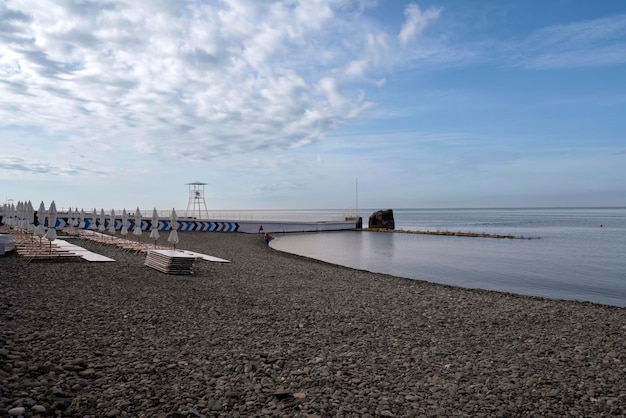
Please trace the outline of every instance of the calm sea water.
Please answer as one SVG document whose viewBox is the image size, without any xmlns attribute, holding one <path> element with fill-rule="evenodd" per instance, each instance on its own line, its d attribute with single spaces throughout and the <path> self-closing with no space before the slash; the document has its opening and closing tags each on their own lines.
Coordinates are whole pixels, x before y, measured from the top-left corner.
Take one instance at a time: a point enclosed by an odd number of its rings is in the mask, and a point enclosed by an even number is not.
<svg viewBox="0 0 626 418">
<path fill-rule="evenodd" d="M 323 233 L 278 235 L 272 242 L 273 248 L 344 266 L 403 277 L 469 288 L 477 288 L 559 299 L 579 300 L 626 307 L 626 208 L 578 209 L 454 209 L 424 210 L 416 209 L 394 210 L 396 229 L 415 230 L 476 232 L 521 236 L 532 239 L 500 239 L 438 236 L 410 234 L 348 231 Z M 361 210 L 365 224 L 371 211 Z"/>
</svg>

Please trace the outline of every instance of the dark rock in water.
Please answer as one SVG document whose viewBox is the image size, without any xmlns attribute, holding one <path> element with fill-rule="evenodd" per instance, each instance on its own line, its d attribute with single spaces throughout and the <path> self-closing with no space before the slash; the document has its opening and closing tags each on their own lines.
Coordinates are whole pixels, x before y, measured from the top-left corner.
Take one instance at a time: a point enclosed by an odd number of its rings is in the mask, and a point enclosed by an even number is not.
<svg viewBox="0 0 626 418">
<path fill-rule="evenodd" d="M 393 210 L 390 209 L 386 210 L 380 210 L 370 215 L 369 220 L 368 228 L 374 228 L 395 229 L 395 223 L 393 214 Z"/>
</svg>

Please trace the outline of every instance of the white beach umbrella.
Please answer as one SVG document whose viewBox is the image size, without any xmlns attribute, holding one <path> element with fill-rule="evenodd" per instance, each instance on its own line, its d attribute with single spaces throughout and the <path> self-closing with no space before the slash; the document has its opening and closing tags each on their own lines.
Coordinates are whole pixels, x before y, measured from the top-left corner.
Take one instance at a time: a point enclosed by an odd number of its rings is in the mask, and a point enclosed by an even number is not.
<svg viewBox="0 0 626 418">
<path fill-rule="evenodd" d="M 97 213 L 96 209 L 94 208 L 92 213 L 91 222 L 88 229 L 92 230 L 96 230 L 97 228 L 96 221 L 98 216 Z"/>
<path fill-rule="evenodd" d="M 25 202 L 19 201 L 18 204 L 18 227 L 22 233 L 25 229 Z"/>
<path fill-rule="evenodd" d="M 80 213 L 77 207 L 76 207 L 74 211 L 73 218 L 74 216 L 74 221 L 72 225 L 74 227 L 78 227 L 80 224 Z"/>
<path fill-rule="evenodd" d="M 14 217 L 13 224 L 14 222 L 14 227 L 18 228 L 21 226 L 21 222 L 20 215 L 21 214 L 20 210 L 21 206 L 21 202 L 19 200 L 17 204 L 15 204 Z"/>
<path fill-rule="evenodd" d="M 32 205 L 32 202 L 29 200 L 26 205 L 27 230 L 27 232 L 32 233 L 34 232 L 34 209 Z"/>
<path fill-rule="evenodd" d="M 11 226 L 10 221 L 11 223 L 11 204 L 6 203 L 4 204 L 3 217 L 3 221 L 2 219 L 3 224 L 7 226 Z"/>
<path fill-rule="evenodd" d="M 38 221 L 36 226 L 35 227 L 34 234 L 40 237 L 40 239 L 44 236 L 46 231 L 44 226 L 45 222 L 46 214 L 45 206 L 43 201 L 41 201 L 40 205 L 37 212 Z"/>
<path fill-rule="evenodd" d="M 57 211 L 56 206 L 53 200 L 49 208 L 48 221 L 48 230 L 45 236 L 48 240 L 53 241 L 57 238 L 56 230 L 57 216 Z"/>
<path fill-rule="evenodd" d="M 4 223 L 12 227 L 14 226 L 15 212 L 15 206 L 12 202 L 9 206 L 9 219 L 8 223 Z"/>
<path fill-rule="evenodd" d="M 4 224 L 10 227 L 12 226 L 13 211 L 13 207 L 12 203 L 8 203 L 10 204 L 6 204 L 7 207 L 3 221 Z"/>
<path fill-rule="evenodd" d="M 4 207 L 3 212 L 3 223 L 8 226 L 9 225 L 11 210 L 10 204 L 6 203 L 5 203 L 3 207 Z"/>
<path fill-rule="evenodd" d="M 20 215 L 21 221 L 21 227 L 23 231 L 23 232 L 27 232 L 28 228 L 28 215 L 27 202 L 23 201 L 21 205 L 21 217 Z"/>
<path fill-rule="evenodd" d="M 80 214 L 80 221 L 78 227 L 81 229 L 85 229 L 86 225 L 85 220 L 86 215 L 84 209 L 81 209 Z"/>
<path fill-rule="evenodd" d="M 108 229 L 109 233 L 113 234 L 114 235 L 116 230 L 115 227 L 115 210 L 111 208 L 109 225 Z"/>
<path fill-rule="evenodd" d="M 105 213 L 103 208 L 101 208 L 99 222 L 98 230 L 103 233 L 106 229 L 105 224 Z"/>
<path fill-rule="evenodd" d="M 7 206 L 7 210 L 5 219 L 3 221 L 4 224 L 10 227 L 11 226 L 12 216 L 12 211 L 11 204 L 8 204 Z"/>
<path fill-rule="evenodd" d="M 11 224 L 14 229 L 17 225 L 17 210 L 16 205 L 12 203 L 11 206 Z"/>
<path fill-rule="evenodd" d="M 68 210 L 68 219 L 67 223 L 68 227 L 73 227 L 74 221 L 74 217 L 73 212 L 71 206 Z"/>
<path fill-rule="evenodd" d="M 175 210 L 176 209 L 172 209 L 170 217 L 171 229 L 170 233 L 167 240 L 169 242 L 174 244 L 174 249 L 176 248 L 176 244 L 180 241 L 179 240 L 177 232 L 178 227 L 177 216 Z"/>
<path fill-rule="evenodd" d="M 158 214 L 156 208 L 153 209 L 153 210 L 151 222 L 151 229 L 150 238 L 153 238 L 155 242 L 155 248 L 158 239 L 160 236 L 158 230 Z"/>
<path fill-rule="evenodd" d="M 17 220 L 18 218 L 17 225 L 18 228 L 22 233 L 24 229 L 24 205 L 22 201 L 19 201 L 17 205 Z"/>
<path fill-rule="evenodd" d="M 17 204 L 13 204 L 13 219 L 12 221 L 14 229 L 19 227 L 19 213 Z"/>
<path fill-rule="evenodd" d="M 3 215 L 2 222 L 3 224 L 8 226 L 9 225 L 10 213 L 10 205 L 7 203 L 6 202 L 3 206 L 2 215 Z"/>
<path fill-rule="evenodd" d="M 9 220 L 9 225 L 10 227 L 14 227 L 15 225 L 15 213 L 16 211 L 15 206 L 12 202 L 9 206 L 10 206 L 9 211 L 10 215 Z"/>
<path fill-rule="evenodd" d="M 128 235 L 127 223 L 128 221 L 127 217 L 128 217 L 127 213 L 125 209 L 123 209 L 122 218 L 122 222 L 121 235 L 125 236 Z"/>
<path fill-rule="evenodd" d="M 142 215 L 138 207 L 136 208 L 135 219 L 135 223 L 133 231 L 133 234 L 138 237 L 138 241 L 140 241 L 142 233 L 141 222 L 142 224 Z"/>
</svg>

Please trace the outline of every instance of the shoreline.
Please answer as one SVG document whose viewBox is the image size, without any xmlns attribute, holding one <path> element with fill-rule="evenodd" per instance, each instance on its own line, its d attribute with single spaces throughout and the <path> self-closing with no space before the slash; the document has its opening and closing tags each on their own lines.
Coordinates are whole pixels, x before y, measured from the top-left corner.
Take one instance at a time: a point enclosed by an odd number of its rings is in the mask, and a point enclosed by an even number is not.
<svg viewBox="0 0 626 418">
<path fill-rule="evenodd" d="M 36 416 L 35 406 L 72 416 L 246 416 L 257 415 L 306 417 L 343 416 L 563 415 L 596 416 L 625 414 L 626 308 L 580 302 L 555 300 L 449 286 L 347 268 L 267 248 L 259 235 L 180 231 L 178 247 L 230 260 L 227 264 L 195 262 L 196 276 L 170 276 L 144 266 L 144 256 L 81 240 L 78 245 L 118 260 L 114 263 L 29 263 L 16 254 L 0 258 L 0 329 L 0 415 L 7 415 L 11 408 L 24 408 L 25 416 Z M 167 245 L 165 236 L 158 243 Z"/>
</svg>

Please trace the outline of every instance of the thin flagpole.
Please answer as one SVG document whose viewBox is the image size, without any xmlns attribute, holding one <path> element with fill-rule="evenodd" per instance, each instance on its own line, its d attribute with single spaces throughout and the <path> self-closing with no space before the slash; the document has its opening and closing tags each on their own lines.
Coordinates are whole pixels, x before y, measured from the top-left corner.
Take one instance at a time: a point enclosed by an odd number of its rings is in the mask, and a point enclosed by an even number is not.
<svg viewBox="0 0 626 418">
<path fill-rule="evenodd" d="M 358 219 L 359 214 L 358 203 L 358 176 L 356 179 L 356 216 Z"/>
</svg>

